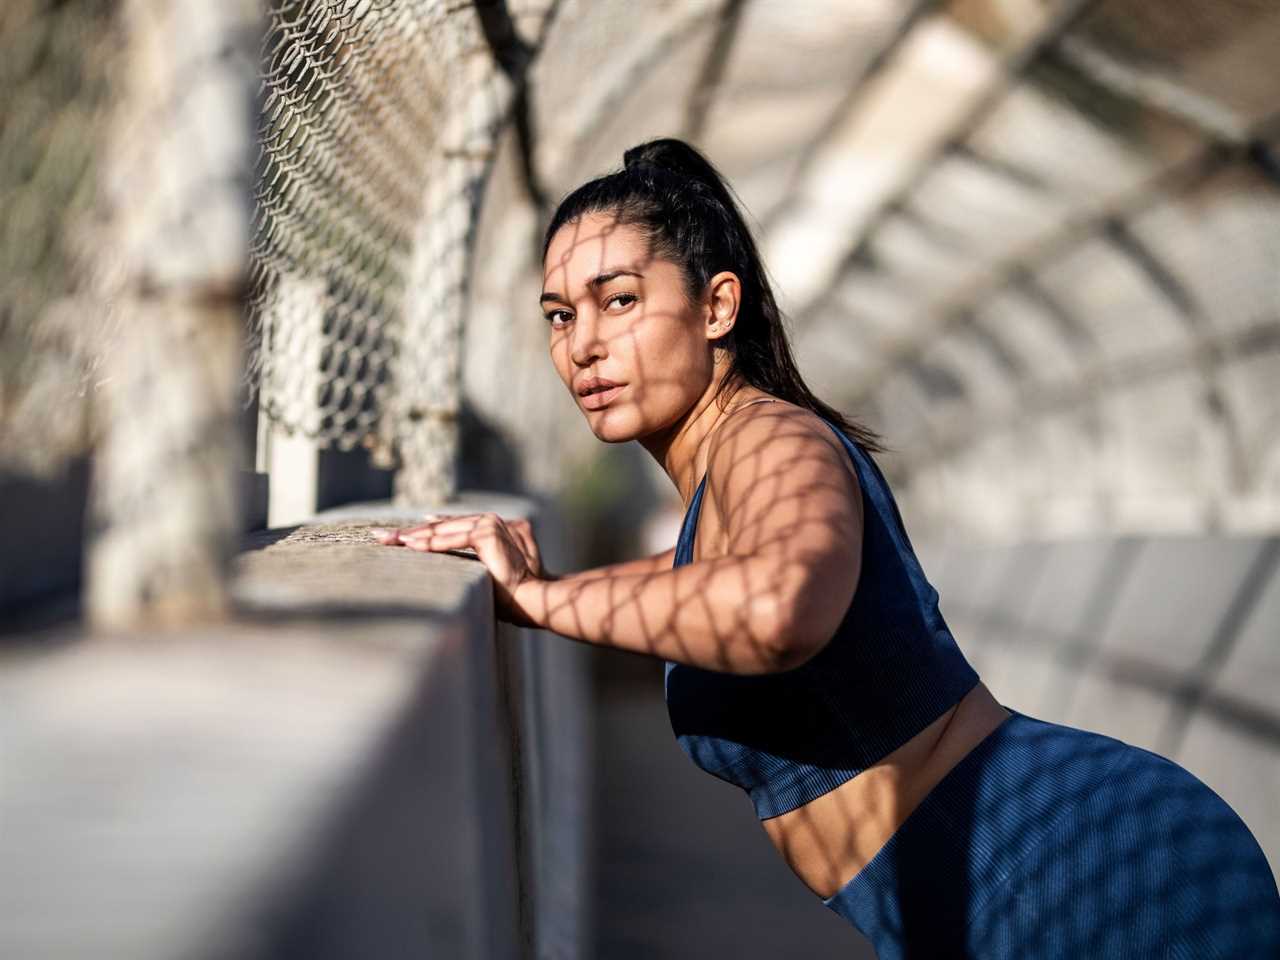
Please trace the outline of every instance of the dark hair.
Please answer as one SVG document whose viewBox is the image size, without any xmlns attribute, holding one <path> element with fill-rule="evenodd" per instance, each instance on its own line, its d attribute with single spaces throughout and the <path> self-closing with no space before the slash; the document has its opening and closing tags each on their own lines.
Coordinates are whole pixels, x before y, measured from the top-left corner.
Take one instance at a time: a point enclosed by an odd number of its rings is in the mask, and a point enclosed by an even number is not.
<svg viewBox="0 0 1280 960">
<path fill-rule="evenodd" d="M 722 410 L 733 394 L 725 389 L 745 383 L 824 417 L 870 452 L 886 449 L 876 433 L 825 404 L 810 391 L 799 373 L 761 256 L 728 185 L 711 163 L 693 147 L 678 139 L 660 137 L 625 151 L 623 169 L 591 180 L 571 192 L 560 203 L 547 228 L 542 247 L 543 259 L 556 232 L 565 224 L 593 212 L 613 213 L 619 222 L 639 227 L 647 237 L 652 255 L 675 263 L 681 268 L 690 302 L 700 301 L 713 274 L 726 270 L 737 275 L 743 288 L 737 321 L 727 343 L 732 363 L 717 396 Z"/>
</svg>

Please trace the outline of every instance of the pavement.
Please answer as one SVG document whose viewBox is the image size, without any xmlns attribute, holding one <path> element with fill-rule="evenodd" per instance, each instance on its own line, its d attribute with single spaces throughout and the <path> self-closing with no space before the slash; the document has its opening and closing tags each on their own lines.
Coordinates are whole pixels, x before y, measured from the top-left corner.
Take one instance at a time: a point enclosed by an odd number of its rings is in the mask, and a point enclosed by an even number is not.
<svg viewBox="0 0 1280 960">
<path fill-rule="evenodd" d="M 852 926 L 829 910 L 790 871 L 760 827 L 745 793 L 696 769 L 673 738 L 663 699 L 662 662 L 614 651 L 596 651 L 595 669 L 597 710 L 594 878 L 596 945 L 589 955 L 610 960 L 689 958 L 875 958 L 870 945 Z"/>
</svg>

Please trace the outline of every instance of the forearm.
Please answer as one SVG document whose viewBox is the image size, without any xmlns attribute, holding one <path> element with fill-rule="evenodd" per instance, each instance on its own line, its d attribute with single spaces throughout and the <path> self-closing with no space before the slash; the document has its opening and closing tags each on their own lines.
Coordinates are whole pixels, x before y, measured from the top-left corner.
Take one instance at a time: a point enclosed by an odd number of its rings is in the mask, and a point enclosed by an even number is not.
<svg viewBox="0 0 1280 960">
<path fill-rule="evenodd" d="M 651 574 L 671 569 L 674 559 L 674 547 L 657 554 L 601 566 L 574 573 L 551 576 L 547 579 L 564 582 L 568 581 L 579 582 L 608 577 Z"/>
<path fill-rule="evenodd" d="M 519 606 L 535 625 L 579 641 L 650 655 L 706 669 L 742 674 L 765 673 L 790 667 L 787 639 L 797 579 L 805 573 L 796 563 L 772 556 L 725 556 L 675 568 L 636 572 L 634 566 L 617 564 L 617 569 L 597 568 L 593 576 L 578 575 L 556 580 L 534 580 L 520 586 L 515 597 Z"/>
</svg>

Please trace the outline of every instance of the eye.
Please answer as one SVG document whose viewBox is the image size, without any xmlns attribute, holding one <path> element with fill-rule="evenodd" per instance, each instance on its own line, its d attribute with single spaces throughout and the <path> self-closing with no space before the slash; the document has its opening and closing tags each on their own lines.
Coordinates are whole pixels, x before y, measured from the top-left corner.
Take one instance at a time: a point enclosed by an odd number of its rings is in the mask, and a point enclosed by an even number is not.
<svg viewBox="0 0 1280 960">
<path fill-rule="evenodd" d="M 572 315 L 569 311 L 563 310 L 554 310 L 546 313 L 546 319 L 553 328 L 559 328 L 564 326 L 572 320 Z"/>
<path fill-rule="evenodd" d="M 622 308 L 629 306 L 637 300 L 636 295 L 629 293 L 619 293 L 613 295 L 607 299 L 605 303 L 606 307 L 612 306 L 616 304 L 620 304 Z"/>
</svg>

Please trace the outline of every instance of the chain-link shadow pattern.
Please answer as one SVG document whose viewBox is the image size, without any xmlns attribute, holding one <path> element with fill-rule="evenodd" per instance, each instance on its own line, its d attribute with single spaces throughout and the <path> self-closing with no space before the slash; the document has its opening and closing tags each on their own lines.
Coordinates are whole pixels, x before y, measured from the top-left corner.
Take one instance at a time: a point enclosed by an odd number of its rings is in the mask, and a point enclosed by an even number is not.
<svg viewBox="0 0 1280 960">
<path fill-rule="evenodd" d="M 531 528 L 494 515 L 437 517 L 386 535 L 384 542 L 426 551 L 473 549 L 493 575 L 498 609 L 514 620 L 594 643 L 666 659 L 666 698 L 674 733 L 697 766 L 745 790 L 770 839 L 806 885 L 833 908 L 869 886 L 883 895 L 872 913 L 842 910 L 891 957 L 897 943 L 919 955 L 1062 956 L 1081 946 L 1114 949 L 1107 937 L 1174 945 L 1187 939 L 1265 945 L 1280 902 L 1257 842 L 1225 803 L 1178 766 L 1118 741 L 1005 713 L 965 662 L 937 608 L 938 596 L 920 568 L 888 484 L 870 454 L 828 421 L 758 390 L 720 400 L 716 337 L 721 293 L 690 291 L 685 267 L 654 252 L 658 242 L 620 212 L 589 207 L 550 232 L 541 297 L 553 365 L 596 437 L 607 442 L 637 437 L 667 472 L 688 505 L 676 550 L 563 578 L 543 572 Z M 1135 802 L 1134 843 L 1164 865 L 1192 858 L 1198 887 L 1174 914 L 1141 914 L 1128 906 L 1093 914 L 1077 928 L 1062 887 L 1079 876 L 1075 897 L 1105 899 L 1133 879 L 1128 835 L 1093 828 L 1108 815 L 1089 806 L 1115 778 L 1112 799 Z M 1030 891 L 1052 902 L 1027 929 L 1021 902 L 999 905 L 1040 857 L 1051 858 L 1066 875 L 1027 878 Z M 1186 846 L 1181 816 L 1197 817 L 1213 837 L 1206 847 Z M 1234 891 L 1253 908 L 1244 927 L 1222 903 Z M 1157 872 L 1142 864 L 1139 897 L 1160 889 Z M 877 870 L 901 871 L 876 888 Z M 910 941 L 932 938 L 933 954 Z M 1214 860 L 1213 851 L 1231 847 L 1231 858 Z"/>
<path fill-rule="evenodd" d="M 1016 713 L 947 775 L 864 870 L 824 902 L 870 936 L 882 960 L 922 957 L 1114 958 L 1118 957 L 1219 958 L 1270 956 L 1280 949 L 1280 898 L 1263 852 L 1234 811 L 1195 777 L 1167 759 L 1113 739 Z"/>
</svg>

